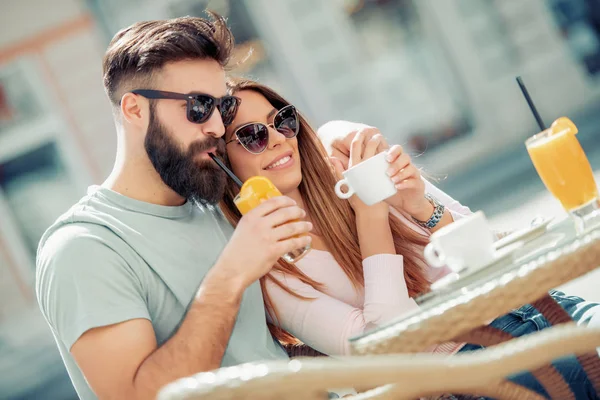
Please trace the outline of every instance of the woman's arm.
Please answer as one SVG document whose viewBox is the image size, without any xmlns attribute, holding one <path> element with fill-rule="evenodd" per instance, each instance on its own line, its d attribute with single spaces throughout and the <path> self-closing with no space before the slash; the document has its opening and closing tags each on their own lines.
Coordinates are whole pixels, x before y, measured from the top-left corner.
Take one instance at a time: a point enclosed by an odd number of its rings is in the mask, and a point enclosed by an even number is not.
<svg viewBox="0 0 600 400">
<path fill-rule="evenodd" d="M 354 195 L 348 200 L 355 213 L 359 242 L 362 258 L 363 260 L 373 255 L 380 254 L 395 254 L 395 248 L 389 224 L 389 205 L 384 202 L 380 202 L 371 206 L 367 206 L 358 196 Z M 350 157 L 348 166 L 350 167 L 370 158 L 377 154 L 385 143 L 384 139 L 381 135 L 372 137 L 367 140 L 368 135 L 361 132 L 355 136 L 350 145 Z M 331 161 L 339 178 L 341 178 L 344 167 L 339 159 L 332 157 Z"/>
<path fill-rule="evenodd" d="M 446 208 L 450 213 L 454 221 L 455 221 L 464 217 L 473 214 L 469 207 L 463 205 L 459 202 L 446 193 L 424 178 L 422 178 L 425 184 L 425 191 L 438 199 Z"/>
<path fill-rule="evenodd" d="M 433 216 L 435 209 L 433 205 L 429 201 L 425 199 L 424 203 L 421 209 L 410 213 L 410 216 L 420 221 L 425 222 L 429 220 Z M 447 225 L 455 221 L 452 214 L 446 207 L 442 216 L 442 217 L 435 226 L 429 229 L 430 232 L 434 232 Z"/>
<path fill-rule="evenodd" d="M 352 145 L 357 135 L 364 135 L 363 140 L 367 141 L 374 136 L 380 135 L 379 130 L 364 124 L 341 120 L 337 121 L 331 121 L 321 126 L 318 130 L 318 135 L 329 155 L 340 160 L 343 170 L 347 169 L 351 163 L 350 154 Z M 425 183 L 424 192 L 429 193 L 438 199 L 446 208 L 443 217 L 431 231 L 435 231 L 446 225 L 471 213 L 469 209 L 456 201 L 426 180 L 421 178 L 420 173 L 411 166 L 412 174 L 407 169 L 408 175 L 398 174 L 398 179 L 403 180 L 412 176 L 414 182 L 421 179 Z M 429 220 L 433 212 L 433 206 L 427 201 L 423 201 L 423 192 L 420 187 L 402 187 L 401 191 L 411 191 L 417 194 L 414 201 L 410 201 L 411 205 L 404 210 L 406 203 L 401 195 L 396 197 L 398 201 L 389 203 L 398 210 L 411 211 L 407 214 L 423 221 Z M 400 151 L 395 156 L 395 161 L 399 163 L 398 172 L 411 164 L 409 157 L 403 156 L 404 160 L 400 157 L 404 151 Z"/>
<path fill-rule="evenodd" d="M 469 207 L 465 206 L 437 187 L 425 179 L 423 179 L 425 183 L 426 191 L 439 200 L 446 207 L 446 211 L 451 215 L 453 222 L 473 214 Z M 497 240 L 512 233 L 515 230 L 504 231 L 492 230 Z"/>
<path fill-rule="evenodd" d="M 356 222 L 360 249 L 363 260 L 375 255 L 382 254 L 396 254 L 393 238 L 390 226 L 388 213 L 371 213 L 365 212 L 356 214 Z"/>
<path fill-rule="evenodd" d="M 278 325 L 311 347 L 325 354 L 332 355 L 350 355 L 350 349 L 348 340 L 410 311 L 419 308 L 414 300 L 410 298 L 404 281 L 403 262 L 402 255 L 380 255 L 370 257 L 363 262 L 365 278 L 365 300 L 362 308 L 354 307 L 315 289 L 296 278 L 277 272 L 271 272 L 272 276 L 294 292 L 310 299 L 305 300 L 290 294 L 271 281 L 266 281 L 266 290 L 277 310 Z M 326 264 L 318 267 L 327 268 Z"/>
<path fill-rule="evenodd" d="M 420 178 L 424 183 L 424 192 L 428 193 L 437 199 L 445 208 L 443 216 L 436 226 L 430 229 L 430 232 L 434 232 L 447 225 L 457 220 L 472 214 L 471 210 L 468 207 L 464 206 L 450 196 L 422 177 Z M 421 221 L 427 221 L 433 214 L 434 208 L 432 204 L 427 201 L 425 201 L 420 211 L 412 213 L 411 216 Z"/>
</svg>

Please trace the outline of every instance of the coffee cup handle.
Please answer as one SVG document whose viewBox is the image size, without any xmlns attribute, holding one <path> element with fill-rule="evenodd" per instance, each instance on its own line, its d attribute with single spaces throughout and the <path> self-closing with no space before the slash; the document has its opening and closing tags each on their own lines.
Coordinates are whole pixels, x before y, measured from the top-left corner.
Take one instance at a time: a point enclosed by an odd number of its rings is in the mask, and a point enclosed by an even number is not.
<svg viewBox="0 0 600 400">
<path fill-rule="evenodd" d="M 341 199 L 347 199 L 354 195 L 354 191 L 350 185 L 348 183 L 346 179 L 341 179 L 343 180 L 338 181 L 335 186 L 335 192 L 337 196 Z M 345 193 L 341 191 L 342 185 L 346 185 L 348 189 Z"/>
<path fill-rule="evenodd" d="M 436 268 L 443 268 L 446 264 L 446 258 L 441 251 L 435 247 L 434 243 L 429 243 L 424 249 L 424 256 L 429 265 Z"/>
</svg>

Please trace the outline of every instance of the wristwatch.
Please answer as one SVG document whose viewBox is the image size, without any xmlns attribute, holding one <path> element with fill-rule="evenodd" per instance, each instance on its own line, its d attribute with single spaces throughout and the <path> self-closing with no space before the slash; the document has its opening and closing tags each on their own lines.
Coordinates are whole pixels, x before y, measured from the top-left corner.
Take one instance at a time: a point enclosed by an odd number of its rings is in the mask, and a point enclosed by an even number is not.
<svg viewBox="0 0 600 400">
<path fill-rule="evenodd" d="M 439 202 L 436 198 L 427 193 L 424 197 L 433 205 L 434 209 L 432 216 L 426 221 L 420 221 L 413 217 L 414 222 L 420 226 L 427 229 L 431 229 L 435 227 L 439 222 L 442 218 L 445 210 L 445 206 Z"/>
</svg>

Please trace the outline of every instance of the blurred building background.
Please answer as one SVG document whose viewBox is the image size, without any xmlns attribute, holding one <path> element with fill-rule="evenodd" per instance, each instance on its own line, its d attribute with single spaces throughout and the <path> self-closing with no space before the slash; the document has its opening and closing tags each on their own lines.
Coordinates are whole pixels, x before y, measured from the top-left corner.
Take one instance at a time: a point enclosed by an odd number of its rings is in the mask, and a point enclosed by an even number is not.
<svg viewBox="0 0 600 400">
<path fill-rule="evenodd" d="M 594 166 L 600 167 L 600 0 L 145 0 L 3 0 L 0 6 L 0 268 L 0 399 L 67 399 L 76 398 L 50 334 L 38 310 L 34 292 L 36 245 L 44 229 L 81 196 L 90 183 L 100 183 L 112 166 L 116 140 L 109 106 L 101 84 L 101 57 L 110 39 L 120 28 L 140 20 L 202 14 L 207 7 L 227 16 L 237 40 L 239 60 L 252 48 L 252 56 L 236 70 L 279 89 L 306 114 L 316 126 L 334 118 L 360 121 L 379 127 L 389 140 L 409 147 L 430 176 L 438 177 L 440 186 L 473 209 L 482 209 L 497 223 L 506 226 L 527 222 L 536 213 L 561 213 L 560 207 L 546 194 L 524 150 L 523 140 L 538 130 L 513 78 L 522 75 L 546 123 L 567 114 L 581 127 L 579 137 Z"/>
</svg>

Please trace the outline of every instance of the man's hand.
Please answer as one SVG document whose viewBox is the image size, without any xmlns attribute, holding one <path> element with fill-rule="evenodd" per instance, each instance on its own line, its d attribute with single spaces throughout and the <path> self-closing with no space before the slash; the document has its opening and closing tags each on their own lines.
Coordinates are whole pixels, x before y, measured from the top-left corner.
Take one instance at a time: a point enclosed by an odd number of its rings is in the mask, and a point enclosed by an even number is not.
<svg viewBox="0 0 600 400">
<path fill-rule="evenodd" d="M 115 399 L 153 399 L 161 387 L 174 380 L 200 372 L 211 370 L 219 367 L 235 323 L 243 293 L 246 287 L 268 272 L 282 255 L 310 243 L 310 238 L 307 234 L 311 227 L 309 222 L 298 220 L 304 217 L 304 211 L 298 207 L 292 199 L 282 196 L 266 201 L 243 217 L 230 241 L 214 266 L 205 277 L 178 331 L 165 343 L 158 347 L 152 323 L 146 319 L 136 319 L 88 330 L 72 345 L 71 352 L 98 398 Z"/>
<path fill-rule="evenodd" d="M 279 196 L 266 201 L 242 217 L 232 237 L 222 253 L 215 267 L 228 276 L 239 278 L 242 285 L 247 286 L 269 272 L 281 256 L 289 252 L 306 246 L 311 243 L 311 238 L 308 234 L 312 228 L 312 223 L 302 220 L 306 214 L 291 198 L 284 196 Z"/>
</svg>

